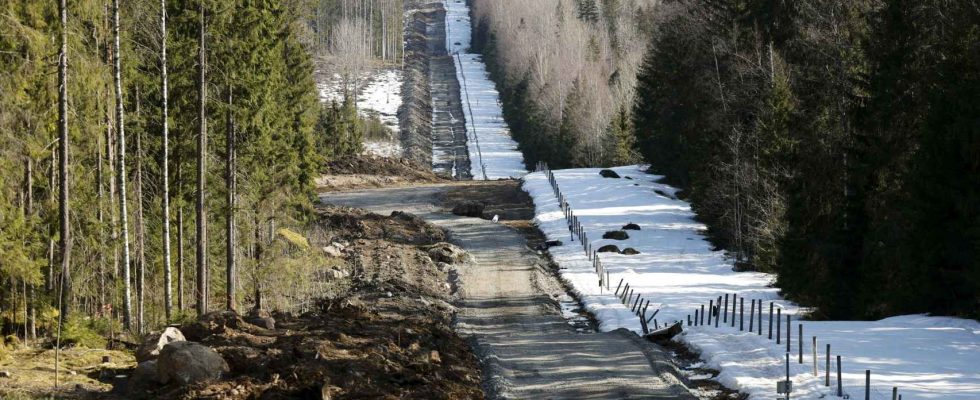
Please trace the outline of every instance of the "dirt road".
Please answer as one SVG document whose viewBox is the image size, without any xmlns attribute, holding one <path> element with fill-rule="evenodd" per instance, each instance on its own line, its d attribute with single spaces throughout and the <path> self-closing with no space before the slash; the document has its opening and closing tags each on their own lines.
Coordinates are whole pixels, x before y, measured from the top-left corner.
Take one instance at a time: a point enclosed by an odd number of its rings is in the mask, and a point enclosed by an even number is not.
<svg viewBox="0 0 980 400">
<path fill-rule="evenodd" d="M 560 283 L 545 266 L 545 260 L 527 247 L 524 236 L 510 227 L 477 218 L 458 217 L 448 212 L 443 201 L 448 190 L 459 184 L 450 184 L 323 194 L 320 199 L 325 203 L 364 208 L 374 212 L 386 214 L 396 210 L 414 213 L 448 230 L 453 241 L 471 253 L 476 261 L 459 270 L 462 283 L 456 329 L 470 341 L 481 360 L 484 386 L 489 398 L 592 399 L 693 399 L 687 388 L 677 378 L 667 356 L 657 347 L 626 331 L 584 334 L 575 332 L 561 315 L 556 298 L 563 295 Z"/>
</svg>

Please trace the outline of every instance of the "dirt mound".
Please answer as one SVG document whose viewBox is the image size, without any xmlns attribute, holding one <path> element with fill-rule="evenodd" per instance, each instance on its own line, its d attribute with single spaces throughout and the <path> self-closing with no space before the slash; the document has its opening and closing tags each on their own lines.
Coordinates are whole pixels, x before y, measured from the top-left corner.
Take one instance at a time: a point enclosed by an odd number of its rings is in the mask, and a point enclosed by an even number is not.
<svg viewBox="0 0 980 400">
<path fill-rule="evenodd" d="M 377 157 L 362 155 L 341 158 L 328 162 L 322 171 L 323 175 L 317 179 L 316 184 L 320 189 L 325 191 L 360 188 L 387 187 L 412 183 L 430 183 L 446 181 L 450 179 L 431 173 L 431 167 L 402 158 L 393 158 Z"/>
<path fill-rule="evenodd" d="M 445 239 L 445 233 L 412 214 L 400 213 L 384 216 L 344 207 L 323 207 L 319 214 L 321 227 L 335 239 L 348 244 L 344 253 L 350 273 L 350 288 L 333 297 L 324 299 L 299 316 L 283 313 L 261 314 L 276 319 L 275 329 L 261 329 L 243 321 L 242 317 L 227 312 L 211 313 L 194 323 L 203 337 L 200 342 L 218 352 L 230 367 L 229 377 L 219 381 L 203 382 L 180 388 L 171 386 L 151 388 L 147 398 L 162 399 L 273 399 L 322 398 L 325 393 L 332 399 L 393 398 L 422 399 L 483 399 L 478 363 L 470 348 L 451 328 L 455 309 L 450 303 L 454 299 L 453 267 L 438 266 L 425 251 Z"/>
</svg>

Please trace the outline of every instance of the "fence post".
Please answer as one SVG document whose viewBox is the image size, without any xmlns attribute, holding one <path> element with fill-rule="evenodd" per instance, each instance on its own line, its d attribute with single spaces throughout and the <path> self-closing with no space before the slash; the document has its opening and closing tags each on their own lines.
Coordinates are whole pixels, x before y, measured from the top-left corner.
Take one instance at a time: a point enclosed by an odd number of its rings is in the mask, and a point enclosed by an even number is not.
<svg viewBox="0 0 980 400">
<path fill-rule="evenodd" d="M 608 291 L 609 287 L 609 271 L 607 270 L 605 270 L 606 276 L 606 288 Z M 600 265 L 601 267 L 601 263 L 600 261 Z"/>
<path fill-rule="evenodd" d="M 870 400 L 870 382 L 871 370 L 866 370 L 865 391 L 865 400 Z"/>
<path fill-rule="evenodd" d="M 620 282 L 619 283 L 615 292 L 615 293 L 618 297 L 619 294 L 619 290 L 623 282 L 624 278 L 621 278 Z"/>
<path fill-rule="evenodd" d="M 697 308 L 696 307 L 694 314 L 694 325 L 697 326 L 698 324 L 699 316 L 699 312 Z M 702 307 L 703 309 L 703 304 Z"/>
<path fill-rule="evenodd" d="M 749 331 L 750 333 L 754 331 L 755 305 L 755 299 L 751 299 L 750 310 L 750 320 Z"/>
<path fill-rule="evenodd" d="M 705 321 L 704 322 L 705 316 L 704 317 L 705 311 L 705 306 L 706 305 L 702 304 L 700 306 L 700 318 L 698 324 L 699 326 L 703 326 Z"/>
<path fill-rule="evenodd" d="M 826 363 L 825 368 L 826 366 L 825 377 L 825 386 L 828 387 L 830 386 L 830 371 L 831 361 L 830 357 L 831 345 L 828 343 L 826 346 Z"/>
<path fill-rule="evenodd" d="M 799 364 L 803 364 L 803 347 L 802 343 L 803 337 L 803 325 L 799 323 L 798 328 L 798 342 Z"/>
<path fill-rule="evenodd" d="M 759 335 L 761 336 L 762 332 L 762 301 L 763 300 L 759 299 L 758 304 L 758 315 L 757 317 L 758 321 L 757 326 L 758 324 L 757 330 Z"/>
<path fill-rule="evenodd" d="M 641 299 L 641 294 L 638 293 L 636 300 L 634 302 L 633 306 L 631 307 L 631 311 L 635 313 L 636 312 L 636 308 L 639 303 Z"/>
<path fill-rule="evenodd" d="M 812 343 L 813 365 L 813 373 L 815 377 L 819 376 L 818 370 L 817 359 L 817 337 L 813 335 L 812 340 L 813 338 Z"/>
<path fill-rule="evenodd" d="M 841 356 L 837 354 L 836 358 L 837 364 L 837 397 L 843 397 L 842 387 L 841 368 Z"/>
<path fill-rule="evenodd" d="M 728 320 L 727 315 L 728 317 L 728 304 L 729 294 L 726 293 L 724 296 L 723 319 L 722 321 L 727 324 Z M 721 306 L 721 304 L 718 305 Z"/>
<path fill-rule="evenodd" d="M 691 327 L 691 316 L 689 313 L 687 316 L 687 326 Z M 696 320 L 696 315 L 695 318 Z"/>
<path fill-rule="evenodd" d="M 743 298 L 739 298 L 739 312 L 740 310 L 739 319 L 739 329 L 740 331 L 744 331 L 744 296 Z"/>
<path fill-rule="evenodd" d="M 786 343 L 787 353 L 791 352 L 791 314 L 787 313 L 786 324 L 787 328 L 786 337 Z"/>
<path fill-rule="evenodd" d="M 721 302 L 721 297 L 719 294 L 717 301 L 717 307 L 719 308 L 719 312 L 716 316 L 715 314 L 715 326 L 717 329 L 720 319 L 720 309 L 722 305 Z"/>
<path fill-rule="evenodd" d="M 737 301 L 736 303 L 737 294 L 733 293 L 732 296 L 732 308 L 731 313 L 732 317 L 730 323 L 730 325 L 733 329 L 735 326 L 736 306 Z"/>
<path fill-rule="evenodd" d="M 712 319 L 714 312 L 713 303 L 714 305 L 714 300 L 710 298 L 709 302 L 708 311 L 708 321 L 707 323 L 709 327 L 712 323 Z"/>
<path fill-rule="evenodd" d="M 892 392 L 892 400 L 897 400 L 898 396 L 897 391 L 897 387 L 893 387 Z"/>
<path fill-rule="evenodd" d="M 781 308 L 776 310 L 777 311 L 776 318 L 776 344 L 781 344 L 781 325 L 782 327 L 781 320 Z"/>
<path fill-rule="evenodd" d="M 769 321 L 768 328 L 769 328 L 768 333 L 768 339 L 771 340 L 773 335 L 773 314 L 774 306 L 773 302 L 770 302 L 769 318 L 768 321 Z"/>
</svg>

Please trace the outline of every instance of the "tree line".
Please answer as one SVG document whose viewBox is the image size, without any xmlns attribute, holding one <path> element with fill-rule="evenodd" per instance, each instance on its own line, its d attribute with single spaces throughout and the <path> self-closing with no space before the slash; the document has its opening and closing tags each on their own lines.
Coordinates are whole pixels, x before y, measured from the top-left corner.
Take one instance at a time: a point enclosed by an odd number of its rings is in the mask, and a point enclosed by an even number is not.
<svg viewBox="0 0 980 400">
<path fill-rule="evenodd" d="M 314 82 L 313 43 L 310 39 L 312 4 L 291 1 L 173 0 L 39 2 L 23 0 L 0 0 L 0 183 L 0 313 L 4 332 L 22 333 L 26 339 L 53 333 L 61 319 L 73 327 L 106 327 L 118 323 L 130 332 L 143 332 L 169 322 L 219 309 L 242 311 L 242 306 L 289 308 L 302 294 L 275 295 L 276 304 L 263 304 L 271 284 L 306 289 L 312 257 L 295 238 L 297 232 L 310 232 L 315 177 L 326 158 L 360 152 L 357 113 L 342 105 L 320 106 Z"/>
<path fill-rule="evenodd" d="M 628 135 L 655 171 L 680 188 L 709 229 L 710 239 L 729 252 L 736 269 L 774 272 L 785 296 L 812 308 L 815 317 L 849 319 L 922 312 L 980 317 L 980 126 L 980 76 L 980 5 L 975 1 L 918 1 L 890 0 L 832 1 L 674 0 L 647 6 L 633 2 L 635 26 L 644 42 L 632 106 L 626 113 Z M 493 28 L 508 18 L 479 10 L 480 0 L 473 9 L 480 20 L 474 38 L 488 58 L 496 57 L 495 73 L 515 135 L 530 158 L 550 161 L 587 142 L 575 138 L 570 146 L 550 134 L 558 121 L 542 117 L 538 86 L 562 84 L 553 75 L 532 86 L 541 56 L 514 59 L 502 45 L 547 46 L 529 54 L 569 52 L 548 35 L 524 35 L 521 14 L 507 32 Z M 556 1 L 557 5 L 578 7 L 577 19 L 587 21 L 623 5 L 623 1 Z M 559 166 L 598 166 L 619 161 L 571 158 Z M 616 108 L 588 107 L 615 122 Z M 588 54 L 580 54 L 565 63 L 588 63 Z M 604 128 L 607 135 L 616 135 L 620 127 L 614 122 Z"/>
</svg>

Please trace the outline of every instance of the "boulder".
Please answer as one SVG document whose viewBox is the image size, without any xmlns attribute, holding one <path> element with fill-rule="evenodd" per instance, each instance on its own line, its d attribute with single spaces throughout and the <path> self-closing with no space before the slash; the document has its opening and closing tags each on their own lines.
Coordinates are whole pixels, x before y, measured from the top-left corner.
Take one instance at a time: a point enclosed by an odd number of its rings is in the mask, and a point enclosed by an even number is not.
<svg viewBox="0 0 980 400">
<path fill-rule="evenodd" d="M 249 346 L 229 346 L 217 348 L 217 352 L 229 363 L 232 373 L 236 375 L 266 371 L 271 358 L 263 351 Z"/>
<path fill-rule="evenodd" d="M 618 253 L 619 249 L 616 245 L 610 244 L 600 247 L 597 251 L 601 253 L 609 252 L 613 252 Z"/>
<path fill-rule="evenodd" d="M 201 340 L 211 335 L 223 333 L 226 328 L 239 328 L 244 321 L 238 314 L 232 311 L 213 311 L 199 317 L 197 321 L 182 325 L 180 329 L 188 340 L 197 341 Z"/>
<path fill-rule="evenodd" d="M 549 240 L 545 242 L 546 249 L 547 248 L 562 246 L 564 244 L 559 240 Z"/>
<path fill-rule="evenodd" d="M 443 262 L 449 264 L 457 264 L 472 261 L 472 257 L 466 252 L 457 246 L 445 242 L 441 242 L 430 246 L 426 249 L 427 253 L 432 260 L 436 262 Z"/>
<path fill-rule="evenodd" d="M 12 377 L 12 373 L 8 371 L 0 371 L 0 378 L 8 378 Z"/>
<path fill-rule="evenodd" d="M 485 208 L 485 204 L 477 201 L 463 201 L 457 204 L 452 208 L 452 213 L 456 215 L 470 217 L 482 217 Z"/>
<path fill-rule="evenodd" d="M 137 366 L 130 377 L 126 389 L 129 398 L 140 398 L 159 383 L 157 372 L 158 360 L 150 360 L 138 363 Z"/>
<path fill-rule="evenodd" d="M 181 386 L 203 381 L 219 379 L 230 371 L 226 361 L 212 349 L 196 342 L 181 341 L 170 343 L 163 347 L 157 360 L 157 380 L 163 384 L 175 384 Z"/>
<path fill-rule="evenodd" d="M 621 229 L 624 230 L 634 230 L 638 231 L 641 230 L 640 226 L 637 224 L 630 222 L 622 227 Z"/>
<path fill-rule="evenodd" d="M 640 252 L 634 248 L 628 247 L 619 252 L 621 253 L 619 254 L 628 255 L 635 255 L 640 254 Z"/>
<path fill-rule="evenodd" d="M 250 317 L 246 322 L 253 325 L 266 329 L 271 330 L 275 329 L 275 319 L 271 317 Z"/>
<path fill-rule="evenodd" d="M 614 231 L 608 231 L 603 234 L 602 238 L 605 239 L 621 240 L 625 240 L 629 238 L 629 236 L 626 231 L 622 230 L 616 230 Z"/>
<path fill-rule="evenodd" d="M 140 363 L 150 360 L 156 359 L 159 355 L 161 350 L 166 344 L 179 341 L 185 341 L 186 339 L 180 330 L 174 327 L 168 327 L 161 332 L 150 333 L 137 350 L 135 356 L 137 362 Z"/>
<path fill-rule="evenodd" d="M 604 170 L 600 170 L 599 174 L 603 177 L 606 178 L 620 178 L 620 176 L 615 171 L 608 169 L 602 169 Z"/>
</svg>

